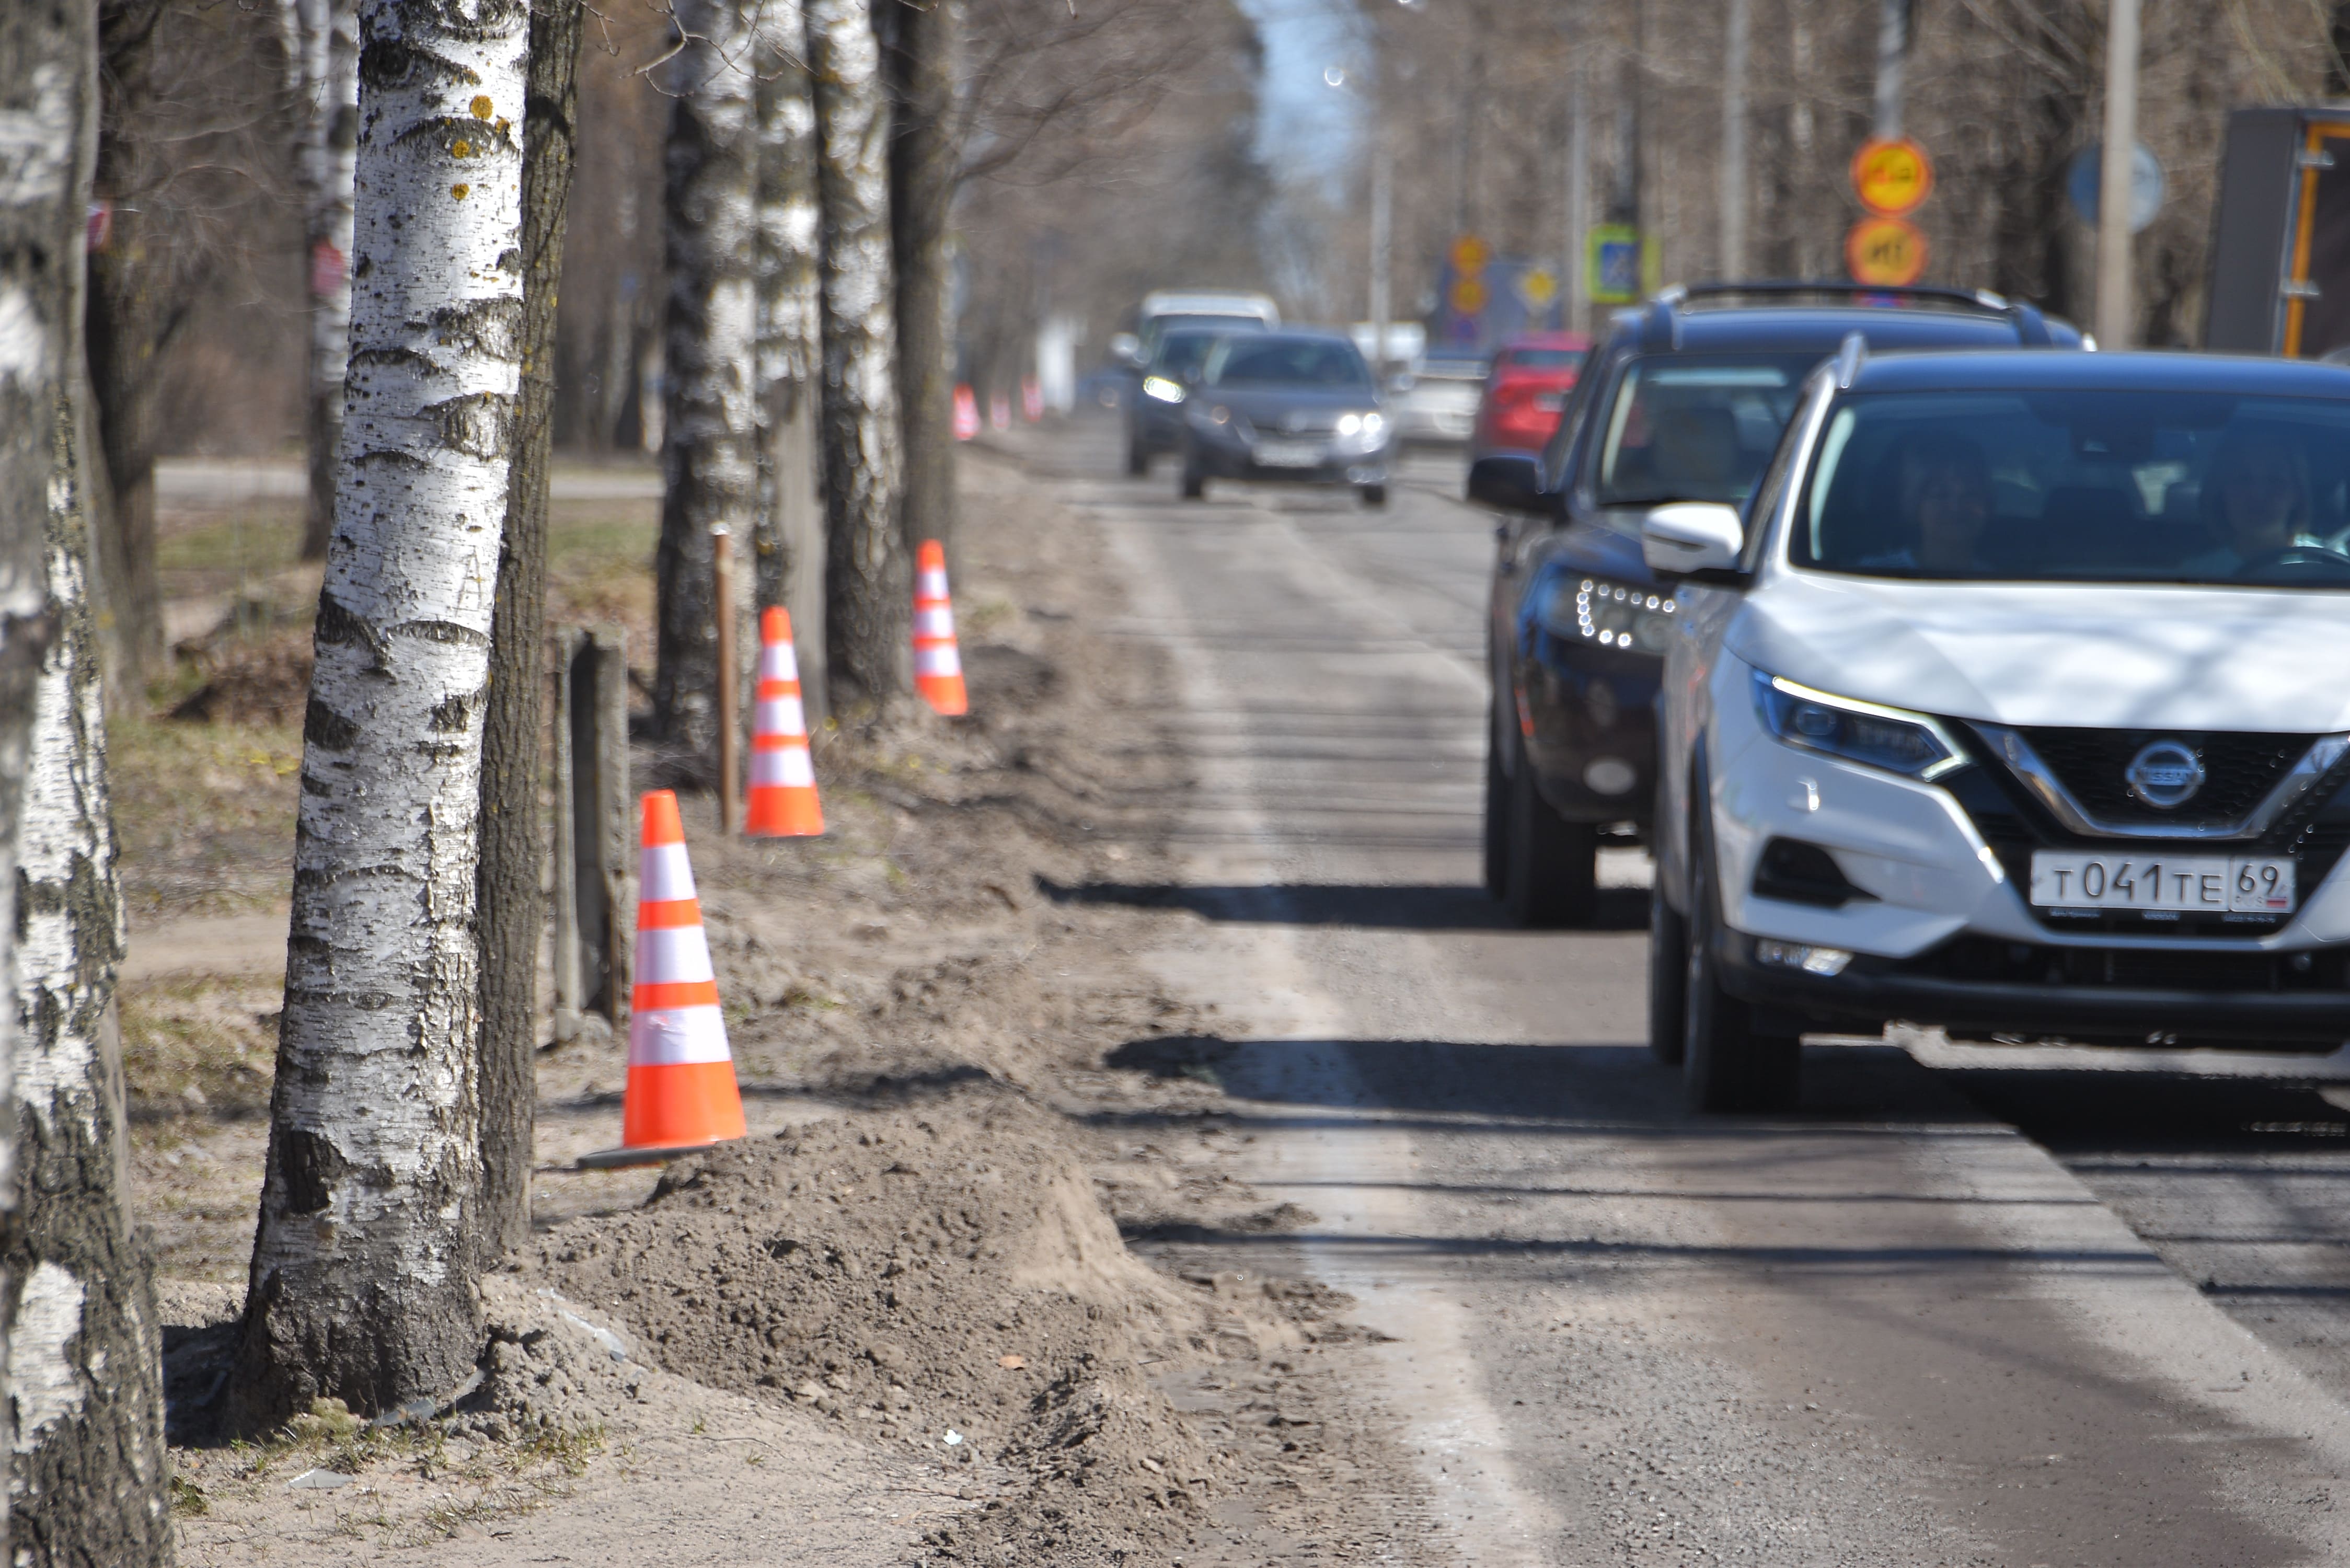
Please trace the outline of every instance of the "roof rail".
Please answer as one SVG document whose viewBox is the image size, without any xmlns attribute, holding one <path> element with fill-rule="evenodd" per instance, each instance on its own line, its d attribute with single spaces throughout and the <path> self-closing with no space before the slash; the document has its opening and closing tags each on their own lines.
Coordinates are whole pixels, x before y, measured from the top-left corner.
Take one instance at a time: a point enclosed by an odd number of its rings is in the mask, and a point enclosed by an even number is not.
<svg viewBox="0 0 2350 1568">
<path fill-rule="evenodd" d="M 2008 318 L 2024 347 L 2049 347 L 2054 342 L 2043 314 L 2035 307 L 1987 290 L 1970 290 L 1940 285 L 1876 286 L 1839 280 L 1766 280 L 1717 281 L 1669 286 L 1651 298 L 1649 309 L 1671 319 L 1669 328 L 1663 321 L 1656 324 L 1677 341 L 1679 335 L 1678 312 L 1696 300 L 1731 296 L 1782 297 L 1805 296 L 1858 299 L 1888 298 L 1902 301 L 1930 302 Z"/>
<path fill-rule="evenodd" d="M 1841 296 L 1891 297 L 1952 304 L 1989 313 L 2004 314 L 2012 309 L 2011 302 L 1996 293 L 1935 285 L 1878 286 L 1835 280 L 1754 280 L 1747 281 L 1716 281 L 1672 287 L 1657 296 L 1660 299 L 1670 297 L 1675 304 L 1703 297 L 1741 295 L 1758 296 L 1826 295 Z"/>
<path fill-rule="evenodd" d="M 1839 390 L 1849 390 L 1866 356 L 1867 348 L 1865 334 L 1856 330 L 1846 335 L 1833 361 L 1835 382 Z"/>
</svg>

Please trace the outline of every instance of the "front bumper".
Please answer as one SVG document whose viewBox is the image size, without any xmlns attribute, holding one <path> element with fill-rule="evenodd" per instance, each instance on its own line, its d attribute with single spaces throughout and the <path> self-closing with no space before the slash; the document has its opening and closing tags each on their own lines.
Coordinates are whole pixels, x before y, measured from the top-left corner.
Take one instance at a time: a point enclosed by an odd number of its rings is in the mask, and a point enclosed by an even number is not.
<svg viewBox="0 0 2350 1568">
<path fill-rule="evenodd" d="M 1204 476 L 1261 483 L 1337 485 L 1384 485 L 1389 479 L 1391 441 L 1367 450 L 1347 450 L 1333 441 L 1320 462 L 1311 466 L 1265 465 L 1255 462 L 1253 444 L 1234 440 L 1202 438 L 1194 431 L 1191 435 L 1192 460 Z"/>
<path fill-rule="evenodd" d="M 1715 951 L 1728 989 L 1751 1002 L 1811 1020 L 1873 1024 L 1898 1020 L 1976 1033 L 2137 1044 L 2337 1043 L 2350 1038 L 2350 882 L 2329 864 L 2290 919 L 2232 935 L 2221 929 L 2065 929 L 2034 915 L 2013 858 L 1987 841 L 1960 796 L 1971 794 L 1961 774 L 1932 784 L 1797 749 L 1767 733 L 1753 711 L 1749 666 L 1725 656 L 1710 674 L 1710 815 L 1724 924 Z M 1763 849 L 1775 838 L 1824 848 L 1858 896 L 1834 907 L 1756 892 Z M 1840 950 L 1856 956 L 1833 978 L 1758 962 L 1756 939 Z"/>
<path fill-rule="evenodd" d="M 2343 989 L 2341 950 L 2324 954 L 2313 968 L 2326 984 L 2220 989 L 1965 978 L 1933 972 L 1949 950 L 1939 950 L 1918 963 L 1858 954 L 1842 974 L 1828 978 L 1756 961 L 1756 938 L 1729 930 L 1720 934 L 1714 952 L 1725 989 L 1751 1002 L 1778 1011 L 1800 1027 L 1876 1026 L 1897 1020 L 1962 1033 L 2025 1039 L 2057 1038 L 2107 1044 L 2252 1048 L 2282 1043 L 2330 1047 L 2350 1039 L 2350 989 Z"/>
</svg>

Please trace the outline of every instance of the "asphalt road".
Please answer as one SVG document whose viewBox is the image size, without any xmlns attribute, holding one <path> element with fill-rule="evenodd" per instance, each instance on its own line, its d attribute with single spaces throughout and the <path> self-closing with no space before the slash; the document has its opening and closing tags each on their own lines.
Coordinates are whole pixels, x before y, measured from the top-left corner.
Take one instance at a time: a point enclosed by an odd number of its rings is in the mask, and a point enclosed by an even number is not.
<svg viewBox="0 0 2350 1568">
<path fill-rule="evenodd" d="M 1205 505 L 1178 503 L 1172 476 L 1119 477 L 1114 425 L 1097 420 L 1026 443 L 1038 474 L 1104 526 L 1134 590 L 1127 629 L 1174 656 L 1187 702 L 1170 721 L 1199 760 L 1200 784 L 1179 832 L 1189 871 L 1179 888 L 1096 888 L 1094 896 L 1176 905 L 1204 917 L 1147 961 L 1226 1022 L 1204 1050 L 1233 1098 L 1240 1174 L 1316 1216 L 1300 1233 L 1216 1242 L 1231 1257 L 1277 1251 L 1357 1296 L 1363 1319 L 1388 1334 L 1378 1397 L 1400 1416 L 1433 1501 L 1426 1538 L 1438 1560 L 1481 1563 L 1766 1563 L 2261 1564 L 2350 1560 L 2337 1503 L 2350 1500 L 2350 1085 L 2340 1060 L 2210 1060 L 1844 1041 L 1811 1045 L 1802 1112 L 1781 1118 L 1690 1117 L 1643 1039 L 1644 863 L 1617 857 L 1607 929 L 1556 935 L 1513 931 L 1475 888 L 1488 521 L 1452 499 L 1457 468 L 1417 462 L 1386 513 L 1362 512 L 1349 495 L 1219 487 Z"/>
</svg>

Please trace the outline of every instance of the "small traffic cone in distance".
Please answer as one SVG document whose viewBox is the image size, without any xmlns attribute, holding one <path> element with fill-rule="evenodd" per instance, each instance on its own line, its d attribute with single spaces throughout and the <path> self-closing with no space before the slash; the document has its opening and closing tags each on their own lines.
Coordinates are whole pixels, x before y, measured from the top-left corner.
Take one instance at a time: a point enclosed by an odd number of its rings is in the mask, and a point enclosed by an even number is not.
<svg viewBox="0 0 2350 1568">
<path fill-rule="evenodd" d="M 788 611 L 775 606 L 764 610 L 744 833 L 753 837 L 821 836 L 824 825 L 817 789 L 814 778 Z"/>
<path fill-rule="evenodd" d="M 958 384 L 953 390 L 953 432 L 957 440 L 966 441 L 974 440 L 980 432 L 980 419 L 978 406 L 973 391 L 968 384 Z"/>
<path fill-rule="evenodd" d="M 675 794 L 668 790 L 644 794 L 641 857 L 622 1147 L 581 1158 L 581 1168 L 600 1168 L 656 1162 L 670 1155 L 744 1137 L 747 1131 Z"/>
<path fill-rule="evenodd" d="M 917 692 L 941 716 L 962 716 L 968 712 L 967 696 L 955 633 L 942 545 L 934 539 L 920 544 L 914 608 L 914 654 Z"/>
</svg>

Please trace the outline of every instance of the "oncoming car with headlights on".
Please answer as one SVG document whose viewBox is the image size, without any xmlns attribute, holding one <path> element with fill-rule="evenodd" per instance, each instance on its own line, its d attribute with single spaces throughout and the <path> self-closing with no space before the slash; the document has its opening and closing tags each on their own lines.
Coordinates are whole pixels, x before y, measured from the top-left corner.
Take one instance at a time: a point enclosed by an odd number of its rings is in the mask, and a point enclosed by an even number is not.
<svg viewBox="0 0 2350 1568">
<path fill-rule="evenodd" d="M 1680 599 L 1660 700 L 1656 875 L 1651 910 L 1651 1048 L 1681 1064 L 1690 1100 L 1703 1109 L 1768 1109 L 1796 1097 L 1803 1033 L 1908 1022 L 1976 1039 L 2325 1052 L 2350 1033 L 2350 369 L 2170 353 L 1870 355 L 1856 338 L 1805 383 L 1794 418 L 1744 513 L 1701 504 L 1659 508 L 1644 524 L 1643 550 Z"/>
<path fill-rule="evenodd" d="M 1223 337 L 1210 351 L 1185 403 L 1180 495 L 1201 500 L 1211 478 L 1353 486 L 1367 507 L 1386 504 L 1391 437 L 1388 415 L 1363 355 L 1349 338 L 1338 333 L 1286 331 Z"/>
</svg>

